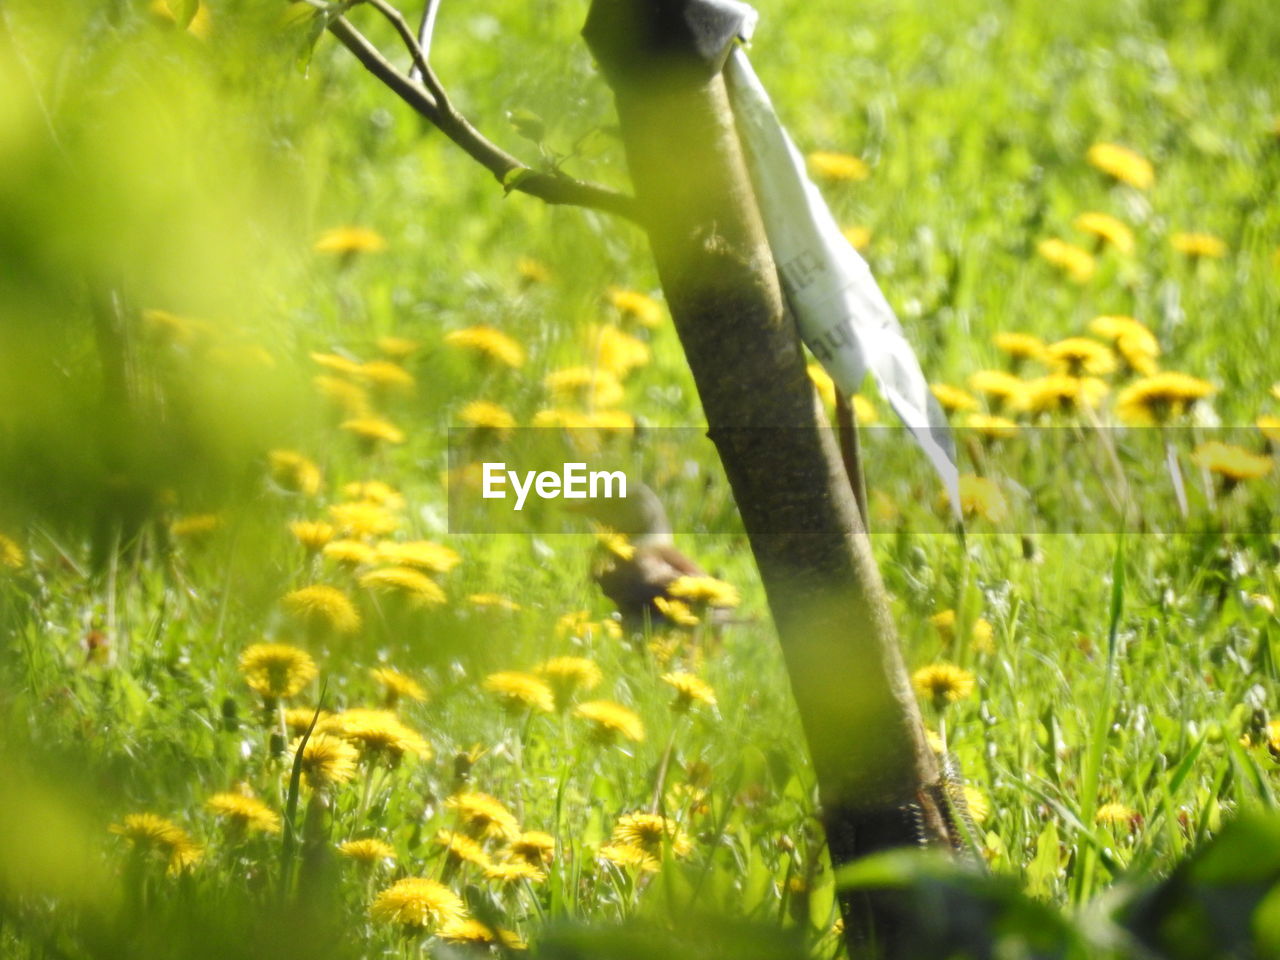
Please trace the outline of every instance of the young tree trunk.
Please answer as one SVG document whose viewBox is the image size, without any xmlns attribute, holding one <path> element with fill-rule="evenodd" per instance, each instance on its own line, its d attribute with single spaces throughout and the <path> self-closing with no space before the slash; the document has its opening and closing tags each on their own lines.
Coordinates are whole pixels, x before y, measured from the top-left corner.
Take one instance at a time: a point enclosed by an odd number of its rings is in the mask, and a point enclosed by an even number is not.
<svg viewBox="0 0 1280 960">
<path fill-rule="evenodd" d="M 786 311 L 719 69 L 736 27 L 721 20 L 722 42 L 709 48 L 694 26 L 708 1 L 594 0 L 584 34 L 614 91 L 630 172 L 666 297 L 763 581 L 815 766 L 832 860 L 838 865 L 866 853 L 899 846 L 950 842 L 936 759 L 929 748 L 892 624 L 886 596 L 835 440 L 808 377 L 798 332 Z M 892 897 L 842 901 L 850 944 L 894 955 L 896 911 Z"/>
</svg>

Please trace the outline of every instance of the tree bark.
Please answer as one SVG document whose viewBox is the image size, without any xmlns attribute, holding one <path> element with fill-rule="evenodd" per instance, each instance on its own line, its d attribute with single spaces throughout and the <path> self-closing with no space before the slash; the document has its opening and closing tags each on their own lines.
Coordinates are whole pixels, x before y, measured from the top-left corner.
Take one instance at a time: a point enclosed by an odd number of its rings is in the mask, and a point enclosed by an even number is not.
<svg viewBox="0 0 1280 960">
<path fill-rule="evenodd" d="M 893 627 L 886 596 L 832 431 L 811 386 L 797 330 L 787 314 L 719 69 L 688 55 L 689 44 L 671 45 L 662 30 L 636 30 L 637 18 L 683 5 L 642 0 L 595 0 L 584 33 L 612 86 L 630 171 L 665 294 L 765 587 L 815 768 L 832 859 L 837 865 L 867 853 L 899 846 L 950 842 L 936 758 L 929 748 Z M 894 897 L 842 899 L 847 934 L 857 951 L 893 956 L 900 916 Z M 642 47 L 618 61 L 628 34 Z M 622 38 L 608 29 L 623 21 Z"/>
</svg>

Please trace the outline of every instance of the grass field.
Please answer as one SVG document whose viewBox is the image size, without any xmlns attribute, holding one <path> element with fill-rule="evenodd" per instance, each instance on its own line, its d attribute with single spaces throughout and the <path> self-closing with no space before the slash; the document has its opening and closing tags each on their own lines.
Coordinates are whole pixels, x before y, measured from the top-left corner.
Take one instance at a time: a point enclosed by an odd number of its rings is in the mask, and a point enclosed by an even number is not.
<svg viewBox="0 0 1280 960">
<path fill-rule="evenodd" d="M 397 102 L 328 38 L 310 55 L 275 3 L 210 3 L 185 32 L 144 3 L 17 3 L 0 11 L 0 150 L 0 770 L 0 955 L 16 957 L 448 956 L 525 944 L 550 956 L 838 956 L 844 950 L 806 750 L 761 588 L 710 442 L 663 442 L 703 418 L 641 234 L 620 221 L 511 195 Z M 910 669 L 954 665 L 921 708 L 967 778 L 979 856 L 1021 904 L 1061 920 L 1064 939 L 1015 955 L 1140 956 L 1106 919 L 1127 894 L 1168 874 L 1237 815 L 1276 807 L 1280 545 L 1274 517 L 1280 425 L 1280 214 L 1279 20 L 1265 1 L 764 3 L 751 58 L 801 149 L 859 157 L 820 181 L 899 315 L 961 433 L 970 536 L 935 533 L 946 515 L 931 477 L 899 480 L 903 451 L 869 433 L 874 543 Z M 449 440 L 487 444 L 513 426 L 629 422 L 686 550 L 740 593 L 740 624 L 626 635 L 587 574 L 594 536 L 448 533 Z M 462 109 L 508 150 L 623 189 L 627 182 L 609 94 L 578 37 L 586 3 L 496 1 L 443 6 L 432 56 Z M 1165 423 L 1195 523 L 1121 533 L 1102 500 L 1067 496 L 1074 470 L 1127 471 L 1149 508 L 1178 517 L 1165 451 L 1121 430 L 1143 413 Z M 995 339 L 1005 332 L 1093 345 L 1032 350 L 1004 402 L 968 378 L 1018 363 Z M 1157 367 L 1204 381 L 1168 402 L 1132 390 Z M 1280 949 L 1280 898 L 1251 920 L 1253 956 Z M 973 415 L 1002 415 L 1048 439 L 1040 452 L 1001 447 L 1003 426 Z M 289 747 L 323 707 L 299 781 Z M 1000 505 L 1045 494 L 1048 505 L 1002 523 Z M 394 39 L 368 8 L 350 17 L 392 51 Z M 529 110 L 547 130 L 536 145 L 506 119 Z M 1216 465 L 1195 448 L 1216 438 L 1243 448 Z M 1054 436 L 1091 436 L 1065 467 Z M 1183 957 L 1223 942 L 1184 930 Z M 1064 533 L 1086 508 L 1100 511 L 1088 533 Z M 1277 877 L 1271 852 L 1245 882 Z M 868 420 L 891 416 L 868 386 Z M 1098 143 L 1133 151 L 1108 165 Z"/>
</svg>

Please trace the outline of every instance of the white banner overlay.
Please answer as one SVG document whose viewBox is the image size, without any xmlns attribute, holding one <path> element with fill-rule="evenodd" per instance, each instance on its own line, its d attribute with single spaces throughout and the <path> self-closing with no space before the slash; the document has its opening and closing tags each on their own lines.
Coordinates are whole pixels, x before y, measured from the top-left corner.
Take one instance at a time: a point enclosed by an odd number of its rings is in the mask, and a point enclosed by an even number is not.
<svg viewBox="0 0 1280 960">
<path fill-rule="evenodd" d="M 733 50 L 725 69 L 731 102 L 769 242 L 787 301 L 804 341 L 841 391 L 850 396 L 860 389 L 868 371 L 875 377 L 879 390 L 933 464 L 945 486 L 958 517 L 960 502 L 954 444 L 946 418 L 930 391 L 917 358 L 899 322 L 862 257 L 845 238 L 815 184 L 808 178 L 803 158 L 778 120 L 771 102 L 741 47 Z"/>
</svg>

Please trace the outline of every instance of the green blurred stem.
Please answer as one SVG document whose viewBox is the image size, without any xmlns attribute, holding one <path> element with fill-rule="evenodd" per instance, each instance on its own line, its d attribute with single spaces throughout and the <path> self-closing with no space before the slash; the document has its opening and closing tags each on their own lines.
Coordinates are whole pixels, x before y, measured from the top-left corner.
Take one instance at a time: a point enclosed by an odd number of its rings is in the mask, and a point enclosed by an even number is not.
<svg viewBox="0 0 1280 960">
<path fill-rule="evenodd" d="M 678 713 L 659 765 L 655 779 L 654 789 L 650 806 L 650 813 L 659 813 L 663 798 L 666 780 L 675 744 L 683 718 L 683 713 Z"/>
<path fill-rule="evenodd" d="M 1182 519 L 1187 519 L 1189 515 L 1189 509 L 1184 480 L 1179 467 L 1177 453 L 1172 441 L 1164 427 L 1160 426 L 1165 454 L 1165 464 L 1174 490 L 1175 496 Z"/>
</svg>

